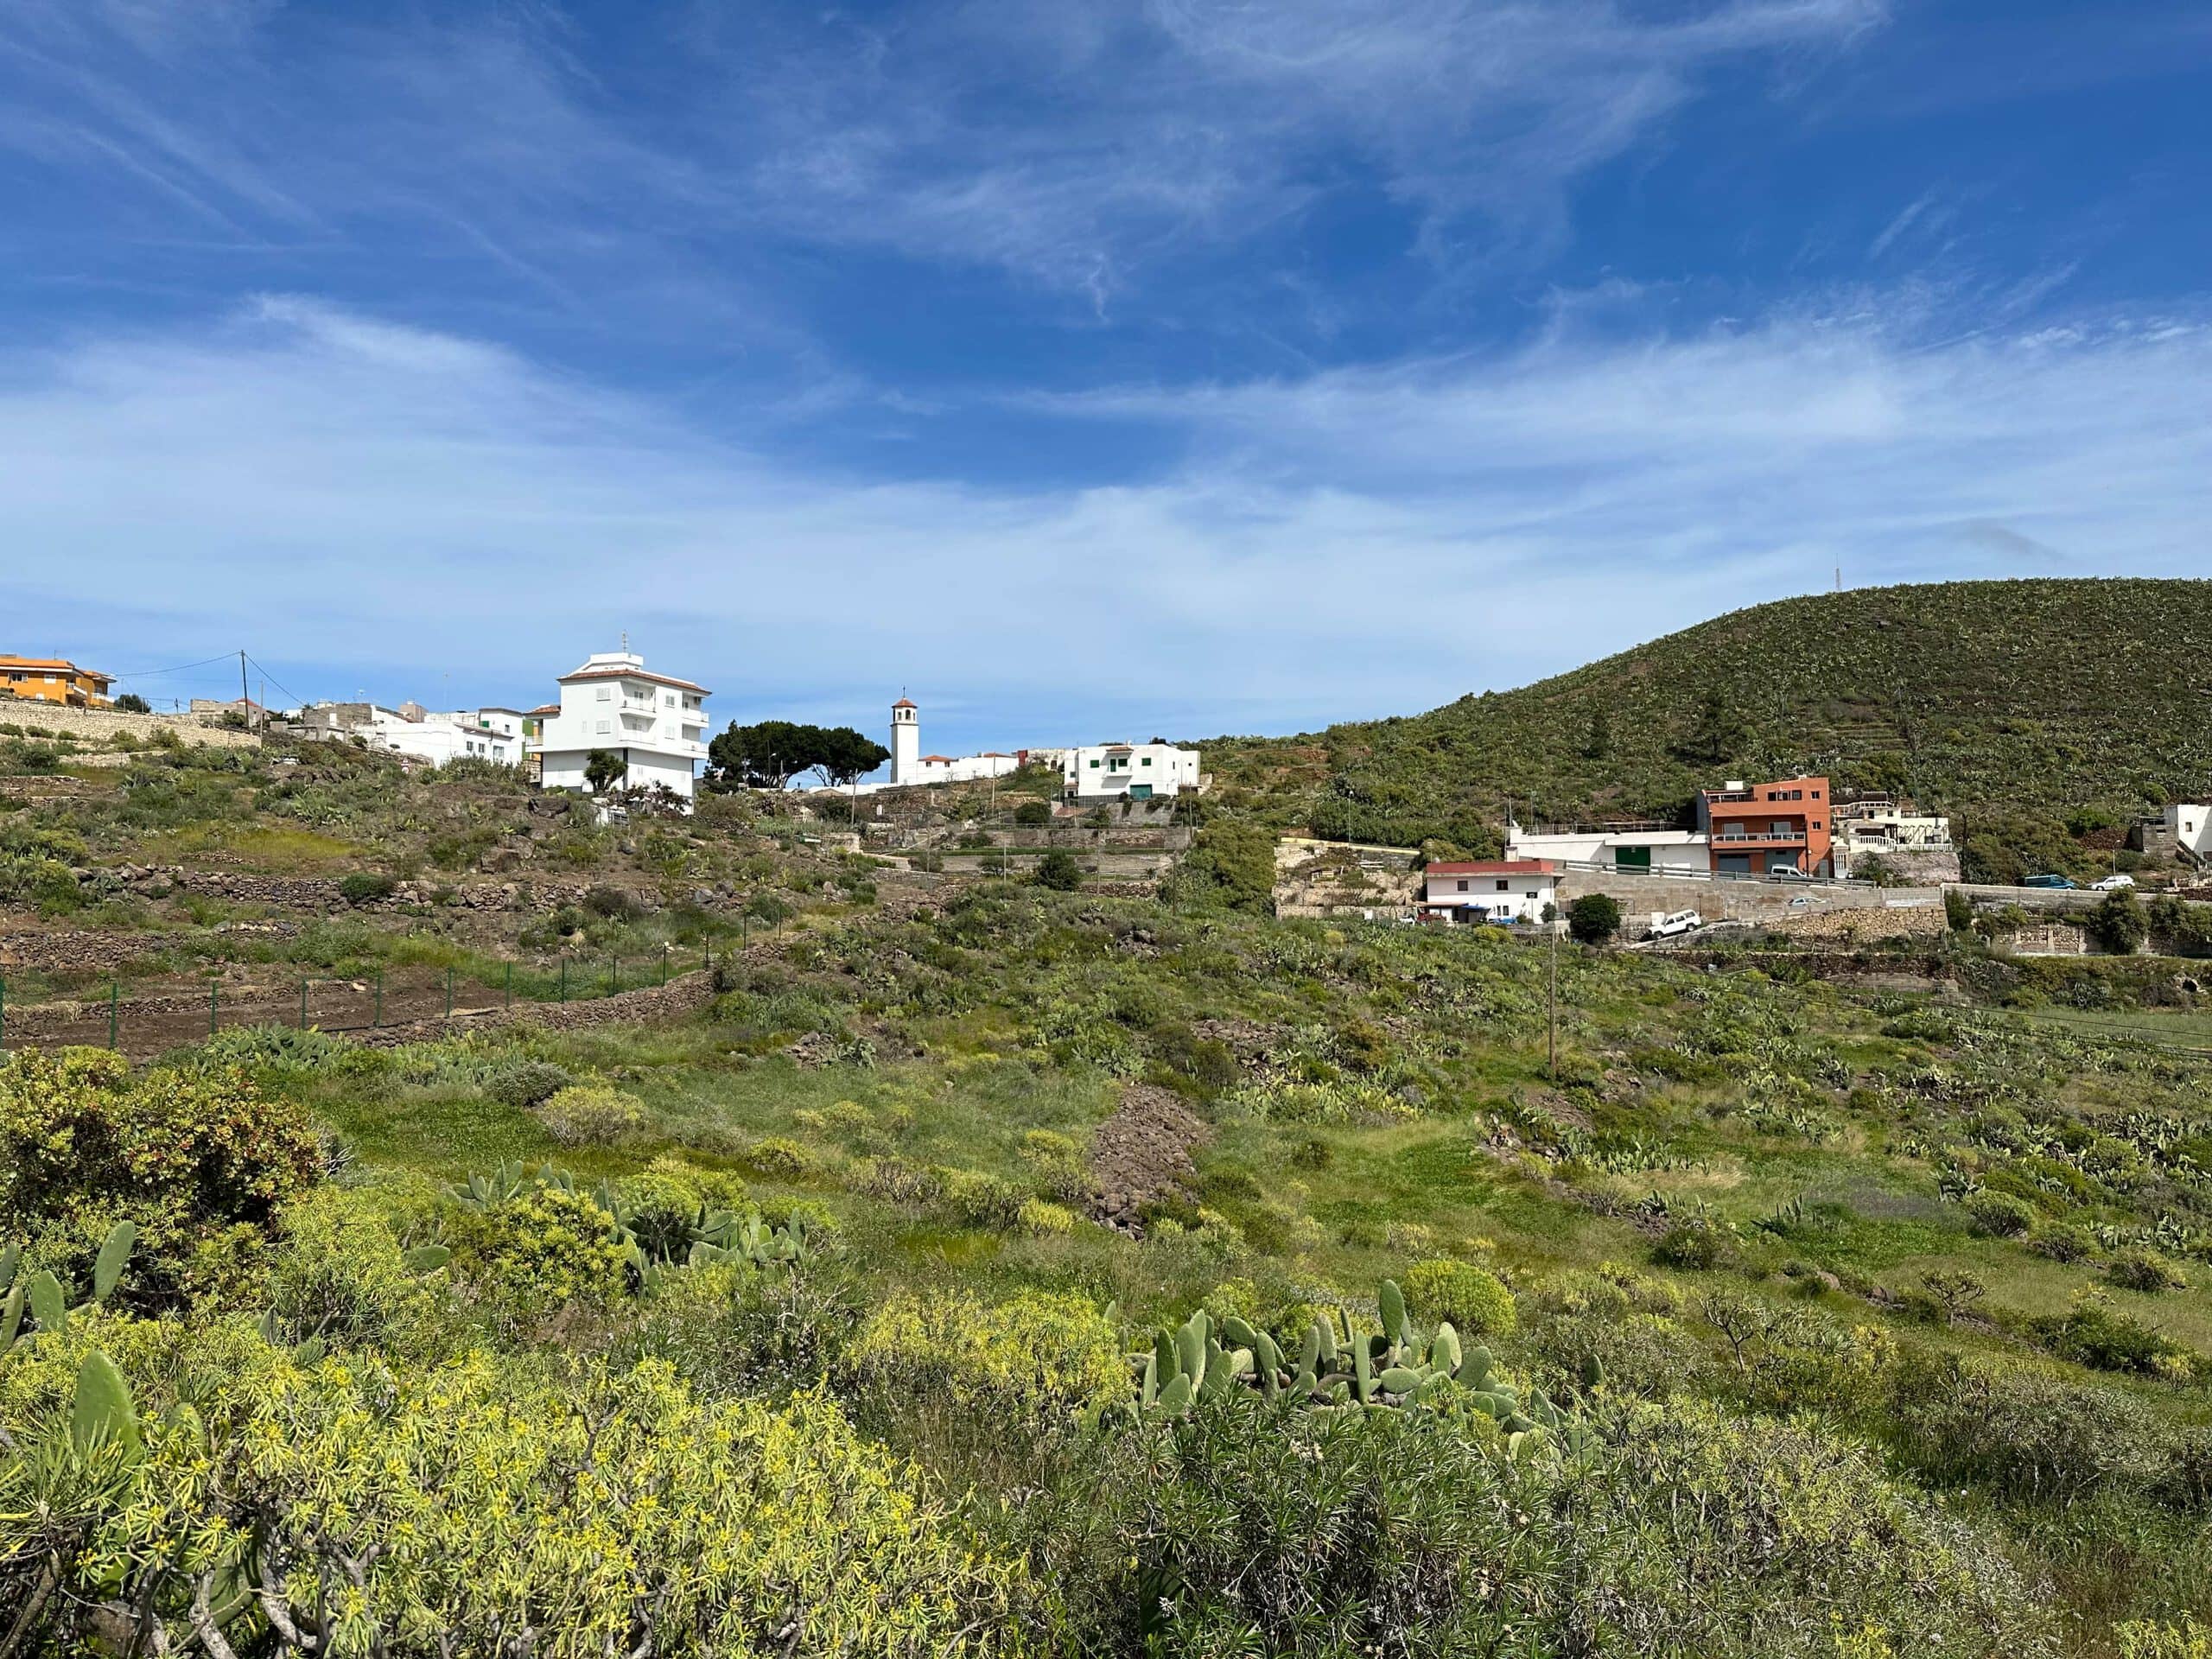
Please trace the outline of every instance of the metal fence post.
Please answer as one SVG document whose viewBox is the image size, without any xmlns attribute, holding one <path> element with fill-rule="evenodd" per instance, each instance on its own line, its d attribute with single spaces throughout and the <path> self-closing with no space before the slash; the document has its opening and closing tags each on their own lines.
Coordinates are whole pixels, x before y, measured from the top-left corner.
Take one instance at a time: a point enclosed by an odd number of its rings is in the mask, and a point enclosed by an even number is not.
<svg viewBox="0 0 2212 1659">
<path fill-rule="evenodd" d="M 664 986 L 667 981 L 667 955 L 664 950 L 659 959 L 658 984 Z"/>
<path fill-rule="evenodd" d="M 303 976 L 301 986 L 300 1029 L 303 1031 L 308 1028 L 308 995 L 310 981 Z"/>
<path fill-rule="evenodd" d="M 118 1049 L 118 982 L 111 977 L 111 983 L 109 1046 L 112 1050 Z"/>
<path fill-rule="evenodd" d="M 450 1019 L 453 1010 L 454 991 L 454 971 L 450 964 L 447 970 L 445 982 L 446 1001 L 446 1018 Z"/>
<path fill-rule="evenodd" d="M 560 980 L 559 1000 L 564 1006 L 566 1000 L 567 964 L 565 955 L 559 960 Z"/>
<path fill-rule="evenodd" d="M 219 985 L 219 981 L 210 981 L 209 1036 L 213 1037 L 217 1031 Z"/>
<path fill-rule="evenodd" d="M 508 959 L 504 965 L 503 995 L 503 1006 L 511 1007 L 512 997 L 512 961 Z"/>
<path fill-rule="evenodd" d="M 384 980 L 384 970 L 380 965 L 376 973 L 374 985 L 374 999 L 372 1016 L 372 1026 L 380 1027 Z"/>
<path fill-rule="evenodd" d="M 610 967 L 609 988 L 606 994 L 610 995 L 619 989 L 619 957 L 610 957 Z"/>
<path fill-rule="evenodd" d="M 0 976 L 0 1047 L 3 1047 L 5 1039 L 5 1007 L 6 983 L 4 976 Z"/>
</svg>

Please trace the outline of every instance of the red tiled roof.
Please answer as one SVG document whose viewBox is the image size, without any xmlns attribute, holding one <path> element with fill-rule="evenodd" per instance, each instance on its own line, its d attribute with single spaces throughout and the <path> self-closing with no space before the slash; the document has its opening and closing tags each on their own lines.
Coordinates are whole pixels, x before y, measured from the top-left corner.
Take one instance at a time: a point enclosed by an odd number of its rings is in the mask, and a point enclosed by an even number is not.
<svg viewBox="0 0 2212 1659">
<path fill-rule="evenodd" d="M 1426 874 L 1431 875 L 1500 875 L 1553 874 L 1554 866 L 1548 860 L 1500 860 L 1490 861 L 1432 862 L 1426 867 Z"/>
<path fill-rule="evenodd" d="M 951 764 L 953 758 L 938 754 L 931 754 L 919 757 L 920 761 L 926 764 Z"/>
<path fill-rule="evenodd" d="M 710 695 L 705 688 L 691 682 L 642 670 L 623 669 L 582 670 L 558 677 L 556 683 L 567 683 L 604 679 L 639 679 L 698 693 L 702 696 Z"/>
<path fill-rule="evenodd" d="M 557 702 L 540 705 L 524 712 L 531 716 L 553 715 L 560 714 L 560 706 Z"/>
<path fill-rule="evenodd" d="M 902 696 L 891 706 L 894 709 L 913 709 L 918 706 L 910 700 Z"/>
</svg>

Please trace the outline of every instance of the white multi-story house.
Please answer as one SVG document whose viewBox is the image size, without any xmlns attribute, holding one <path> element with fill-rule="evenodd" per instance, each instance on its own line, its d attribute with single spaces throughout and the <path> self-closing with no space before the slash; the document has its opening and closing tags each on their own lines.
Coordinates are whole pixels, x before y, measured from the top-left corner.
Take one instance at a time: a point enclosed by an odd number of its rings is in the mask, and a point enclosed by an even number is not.
<svg viewBox="0 0 2212 1659">
<path fill-rule="evenodd" d="M 560 677 L 557 711 L 526 716 L 538 726 L 528 746 L 538 764 L 537 779 L 543 788 L 589 789 L 585 770 L 594 751 L 607 751 L 622 758 L 626 770 L 619 787 L 644 788 L 661 785 L 688 800 L 693 794 L 696 766 L 707 758 L 706 689 L 694 683 L 646 671 L 642 656 L 626 651 L 592 654 L 580 668 Z"/>
<path fill-rule="evenodd" d="M 1067 750 L 1062 763 L 1065 796 L 1075 799 L 1119 798 L 1139 799 L 1172 797 L 1200 785 L 1199 753 L 1157 741 L 1142 744 L 1109 743 Z"/>
</svg>

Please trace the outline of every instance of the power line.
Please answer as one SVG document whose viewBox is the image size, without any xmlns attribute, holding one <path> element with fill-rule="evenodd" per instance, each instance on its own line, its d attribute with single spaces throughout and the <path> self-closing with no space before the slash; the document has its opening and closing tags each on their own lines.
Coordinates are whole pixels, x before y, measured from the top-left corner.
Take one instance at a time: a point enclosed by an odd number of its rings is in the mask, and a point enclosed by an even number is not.
<svg viewBox="0 0 2212 1659">
<path fill-rule="evenodd" d="M 307 706 L 307 700 L 292 691 L 262 664 L 248 653 L 245 653 L 250 662 L 263 673 L 270 684 L 274 685 L 298 707 L 303 708 Z"/>
<path fill-rule="evenodd" d="M 228 661 L 233 653 L 226 652 L 218 656 L 195 663 L 172 667 L 114 675 L 111 677 L 114 682 L 158 677 L 208 666 L 214 664 Z"/>
</svg>

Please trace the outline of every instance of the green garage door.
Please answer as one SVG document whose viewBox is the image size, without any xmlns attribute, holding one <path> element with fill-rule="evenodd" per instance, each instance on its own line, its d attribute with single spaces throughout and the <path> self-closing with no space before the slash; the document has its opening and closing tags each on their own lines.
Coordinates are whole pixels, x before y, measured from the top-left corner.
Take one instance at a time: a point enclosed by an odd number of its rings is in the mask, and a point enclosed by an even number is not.
<svg viewBox="0 0 2212 1659">
<path fill-rule="evenodd" d="M 1618 869 L 1648 871 L 1651 868 L 1651 849 L 1648 846 L 1624 846 L 1615 849 L 1613 862 Z"/>
</svg>

